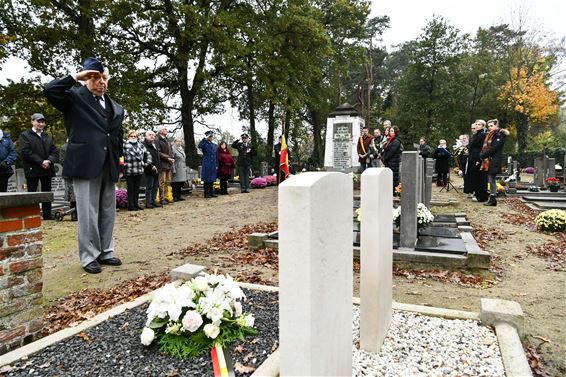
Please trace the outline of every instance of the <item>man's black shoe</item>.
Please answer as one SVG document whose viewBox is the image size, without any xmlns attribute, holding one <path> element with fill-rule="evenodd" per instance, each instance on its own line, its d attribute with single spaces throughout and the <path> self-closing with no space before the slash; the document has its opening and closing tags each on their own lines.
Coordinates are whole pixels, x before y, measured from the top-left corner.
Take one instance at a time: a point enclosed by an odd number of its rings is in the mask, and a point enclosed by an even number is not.
<svg viewBox="0 0 566 377">
<path fill-rule="evenodd" d="M 136 210 L 140 211 L 143 210 L 144 210 L 144 209 L 138 206 L 137 208 L 136 206 Z"/>
<path fill-rule="evenodd" d="M 116 266 L 118 266 L 122 264 L 121 260 L 120 259 L 115 257 L 110 257 L 112 258 L 102 259 L 97 259 L 98 263 L 105 265 Z"/>
<path fill-rule="evenodd" d="M 102 272 L 101 271 L 101 267 L 97 260 L 91 262 L 82 268 L 88 273 L 94 274 Z"/>
</svg>

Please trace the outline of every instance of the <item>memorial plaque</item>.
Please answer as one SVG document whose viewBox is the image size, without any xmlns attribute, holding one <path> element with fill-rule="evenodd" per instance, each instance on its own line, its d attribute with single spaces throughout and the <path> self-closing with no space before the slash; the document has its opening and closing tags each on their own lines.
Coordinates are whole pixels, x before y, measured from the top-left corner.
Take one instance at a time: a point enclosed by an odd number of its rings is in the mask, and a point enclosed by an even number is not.
<svg viewBox="0 0 566 377">
<path fill-rule="evenodd" d="M 346 169 L 351 167 L 351 147 L 350 147 L 352 139 L 352 123 L 335 123 L 334 126 L 333 140 L 334 156 L 334 167 L 340 169 Z"/>
</svg>

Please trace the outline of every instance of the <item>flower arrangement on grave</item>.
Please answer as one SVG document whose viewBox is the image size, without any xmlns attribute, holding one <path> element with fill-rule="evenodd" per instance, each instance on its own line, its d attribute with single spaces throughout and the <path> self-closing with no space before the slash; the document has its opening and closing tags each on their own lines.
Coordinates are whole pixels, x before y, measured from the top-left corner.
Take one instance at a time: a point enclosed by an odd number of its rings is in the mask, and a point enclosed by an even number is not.
<svg viewBox="0 0 566 377">
<path fill-rule="evenodd" d="M 354 184 L 356 184 L 360 182 L 360 174 L 359 174 L 352 172 L 348 174 L 351 176 L 351 177 Z"/>
<path fill-rule="evenodd" d="M 552 209 L 540 213 L 535 219 L 535 223 L 538 229 L 542 231 L 558 232 L 562 231 L 566 231 L 566 211 L 557 209 Z"/>
<path fill-rule="evenodd" d="M 225 346 L 237 339 L 244 340 L 247 335 L 255 334 L 254 323 L 255 319 L 253 315 L 243 312 L 241 300 L 245 300 L 245 294 L 229 275 L 204 274 L 182 283 L 177 282 L 168 284 L 156 291 L 151 303 L 147 310 L 147 321 L 140 338 L 142 344 L 148 346 L 156 341 L 161 351 L 170 356 L 178 358 L 198 357 L 209 351 L 216 345 Z"/>
<path fill-rule="evenodd" d="M 535 170 L 534 167 L 526 167 L 524 170 L 525 173 L 528 174 L 534 174 Z"/>
<path fill-rule="evenodd" d="M 355 211 L 355 216 L 356 214 L 355 220 L 359 223 L 361 223 L 361 208 L 357 208 Z"/>
<path fill-rule="evenodd" d="M 430 210 L 422 203 L 418 203 L 417 208 L 417 229 L 421 229 L 425 228 L 434 221 L 434 216 Z M 393 209 L 393 220 L 396 226 L 399 227 L 401 222 L 401 206 Z"/>
<path fill-rule="evenodd" d="M 505 195 L 505 186 L 503 186 L 500 182 L 496 182 L 496 191 L 497 195 Z M 490 183 L 488 183 L 487 187 L 488 193 L 490 190 Z"/>
<path fill-rule="evenodd" d="M 194 178 L 192 181 L 192 185 L 193 184 L 196 186 L 202 184 L 202 183 L 201 179 L 197 177 L 198 178 Z"/>
<path fill-rule="evenodd" d="M 254 188 L 265 188 L 267 185 L 267 181 L 262 177 L 257 177 L 253 179 L 252 179 L 250 183 L 251 187 Z"/>
<path fill-rule="evenodd" d="M 220 191 L 220 182 L 221 181 L 217 180 L 213 183 L 213 189 L 215 193 L 219 193 Z"/>
<path fill-rule="evenodd" d="M 127 190 L 125 189 L 116 189 L 116 194 L 115 192 L 116 198 L 116 208 L 127 208 Z"/>
<path fill-rule="evenodd" d="M 277 177 L 272 175 L 267 175 L 263 177 L 266 181 L 268 186 L 275 186 L 277 183 Z"/>
<path fill-rule="evenodd" d="M 558 178 L 552 177 L 550 177 L 545 179 L 545 183 L 546 183 L 548 187 L 557 187 L 557 189 L 560 185 L 560 181 Z"/>
<path fill-rule="evenodd" d="M 400 198 L 402 191 L 402 183 L 400 183 L 395 187 L 394 192 L 394 196 L 399 196 Z"/>
</svg>

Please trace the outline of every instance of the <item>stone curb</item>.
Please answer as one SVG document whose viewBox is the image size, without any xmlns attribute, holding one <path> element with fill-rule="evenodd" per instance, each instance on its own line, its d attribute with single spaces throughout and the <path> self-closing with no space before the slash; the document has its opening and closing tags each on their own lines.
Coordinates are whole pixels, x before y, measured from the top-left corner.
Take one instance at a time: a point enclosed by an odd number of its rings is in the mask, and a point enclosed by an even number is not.
<svg viewBox="0 0 566 377">
<path fill-rule="evenodd" d="M 10 364 L 24 357 L 27 357 L 53 344 L 78 334 L 105 321 L 110 318 L 122 313 L 128 309 L 132 309 L 143 304 L 148 301 L 153 293 L 153 291 L 132 301 L 125 303 L 99 314 L 92 318 L 81 323 L 76 326 L 64 329 L 24 346 L 0 356 L 0 367 Z"/>
</svg>

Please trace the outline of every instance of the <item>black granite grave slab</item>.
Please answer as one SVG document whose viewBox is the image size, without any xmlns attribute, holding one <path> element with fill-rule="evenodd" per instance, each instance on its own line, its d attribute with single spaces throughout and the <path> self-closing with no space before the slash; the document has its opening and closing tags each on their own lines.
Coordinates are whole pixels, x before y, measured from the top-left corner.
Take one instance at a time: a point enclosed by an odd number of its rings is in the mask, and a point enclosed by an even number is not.
<svg viewBox="0 0 566 377">
<path fill-rule="evenodd" d="M 430 237 L 428 236 L 418 236 L 417 243 L 415 249 L 417 251 L 425 251 L 435 253 L 439 253 L 461 255 L 465 255 L 467 252 L 464 242 L 461 238 Z M 398 249 L 399 245 L 399 235 L 394 233 L 393 244 L 394 249 Z"/>
<path fill-rule="evenodd" d="M 419 231 L 419 237 L 424 236 L 440 237 L 447 238 L 461 238 L 460 233 L 458 229 L 453 227 L 437 227 L 431 226 L 433 227 L 428 227 L 423 229 Z"/>
</svg>

